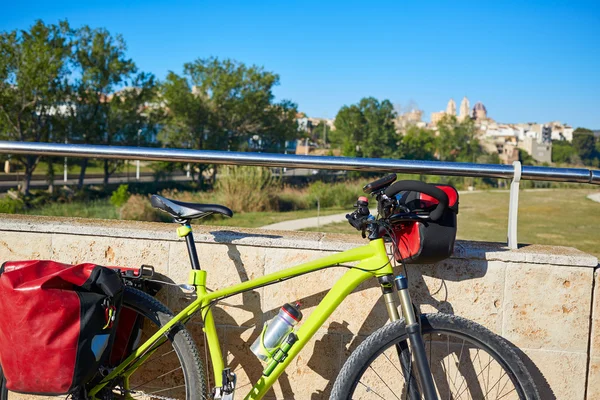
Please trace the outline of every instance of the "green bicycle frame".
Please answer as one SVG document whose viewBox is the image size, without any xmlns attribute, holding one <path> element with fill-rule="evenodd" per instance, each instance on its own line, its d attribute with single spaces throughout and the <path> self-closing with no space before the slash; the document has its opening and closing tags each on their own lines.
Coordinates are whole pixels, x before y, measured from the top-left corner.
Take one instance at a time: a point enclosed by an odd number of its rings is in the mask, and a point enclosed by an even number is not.
<svg viewBox="0 0 600 400">
<path fill-rule="evenodd" d="M 260 399 L 265 395 L 285 369 L 339 305 L 355 288 L 368 279 L 393 274 L 393 268 L 387 255 L 383 239 L 374 239 L 367 245 L 335 254 L 212 292 L 208 292 L 206 288 L 207 271 L 201 270 L 190 270 L 189 283 L 195 287 L 197 298 L 141 345 L 126 359 L 116 367 L 97 385 L 88 394 L 93 398 L 104 387 L 118 377 L 128 378 L 157 348 L 157 344 L 164 342 L 166 333 L 176 324 L 188 322 L 199 310 L 204 323 L 204 330 L 214 372 L 215 387 L 221 387 L 223 383 L 222 373 L 225 367 L 211 307 L 211 303 L 220 299 L 301 275 L 345 263 L 358 262 L 357 267 L 351 267 L 334 285 L 312 313 L 301 325 L 296 333 L 298 338 L 289 351 L 286 359 L 277 365 L 269 376 L 262 376 L 245 397 L 245 399 Z"/>
</svg>

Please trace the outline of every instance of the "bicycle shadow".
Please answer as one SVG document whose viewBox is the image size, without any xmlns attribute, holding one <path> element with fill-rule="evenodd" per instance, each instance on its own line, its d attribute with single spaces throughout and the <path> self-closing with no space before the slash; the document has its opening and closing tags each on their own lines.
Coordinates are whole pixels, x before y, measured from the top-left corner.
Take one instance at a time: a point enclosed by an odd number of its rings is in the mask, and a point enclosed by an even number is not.
<svg viewBox="0 0 600 400">
<path fill-rule="evenodd" d="M 367 313 L 363 323 L 356 333 L 350 330 L 348 321 L 344 319 L 331 322 L 326 333 L 315 341 L 313 353 L 306 364 L 314 373 L 322 377 L 327 383 L 325 387 L 311 394 L 311 400 L 328 398 L 341 366 L 345 360 L 373 330 L 372 326 L 382 326 L 388 322 L 388 314 L 380 297 Z M 249 349 L 250 344 L 258 337 L 262 323 L 275 315 L 278 309 L 262 310 L 260 293 L 251 291 L 237 295 L 242 297 L 241 304 L 228 306 L 248 312 L 252 316 L 241 323 L 220 307 L 214 307 L 215 320 L 230 333 L 245 333 L 250 335 L 242 340 L 228 334 L 225 342 L 224 354 L 232 370 L 247 376 L 247 381 L 239 389 L 252 384 L 260 379 L 264 365 Z M 474 262 L 465 261 L 463 266 L 455 259 L 433 265 L 424 266 L 408 265 L 407 270 L 413 300 L 418 307 L 433 309 L 437 312 L 455 315 L 454 305 L 449 301 L 448 282 L 461 282 L 484 277 L 488 272 L 488 261 Z M 240 252 L 232 240 L 240 240 L 250 236 L 263 237 L 276 240 L 281 237 L 276 235 L 249 234 L 226 231 L 218 231 L 213 233 L 217 242 L 227 246 L 227 256 L 232 261 L 241 282 L 249 280 Z M 541 373 L 529 357 L 514 347 L 530 371 L 542 397 L 546 399 L 554 399 L 552 391 Z M 289 375 L 284 372 L 278 381 L 284 399 L 295 399 L 296 395 L 290 383 Z M 321 291 L 299 299 L 305 308 L 310 308 L 319 304 L 328 291 Z M 458 372 L 466 376 L 475 376 L 475 366 L 471 363 L 462 363 Z M 324 355 L 331 353 L 330 347 L 340 343 L 342 350 L 341 359 L 327 359 Z M 374 278 L 357 287 L 354 293 L 378 287 Z M 477 397 L 477 392 L 483 397 L 482 390 L 474 385 L 468 389 Z M 443 377 L 437 376 L 441 390 L 448 387 L 448 383 L 443 381 Z M 264 398 L 275 398 L 275 393 L 272 388 Z M 332 369 L 332 364 L 340 367 Z"/>
</svg>

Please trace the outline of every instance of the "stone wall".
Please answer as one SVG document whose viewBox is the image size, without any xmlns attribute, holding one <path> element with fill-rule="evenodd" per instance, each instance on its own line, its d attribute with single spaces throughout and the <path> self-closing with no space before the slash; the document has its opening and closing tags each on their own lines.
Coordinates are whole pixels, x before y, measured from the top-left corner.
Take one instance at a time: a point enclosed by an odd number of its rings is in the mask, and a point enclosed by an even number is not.
<svg viewBox="0 0 600 400">
<path fill-rule="evenodd" d="M 452 258 L 436 265 L 409 266 L 408 271 L 414 299 L 426 313 L 436 311 L 460 315 L 476 321 L 508 339 L 523 351 L 522 357 L 531 367 L 545 399 L 550 399 L 548 384 L 558 399 L 600 399 L 600 296 L 593 291 L 600 283 L 596 269 L 598 262 L 596 258 L 571 248 L 530 245 L 512 251 L 499 244 L 458 241 Z M 149 223 L 50 218 L 27 216 L 3 216 L 0 228 L 0 260 L 49 259 L 68 263 L 93 262 L 100 264 L 135 266 L 149 264 L 172 281 L 184 283 L 187 279 L 189 265 L 185 245 L 176 235 L 174 225 Z M 250 279 L 300 263 L 363 244 L 360 236 L 196 227 L 195 237 L 202 267 L 208 271 L 208 284 L 213 289 Z M 376 281 L 368 281 L 349 296 L 292 364 L 271 393 L 276 398 L 316 399 L 327 398 L 338 371 L 351 351 L 369 334 L 387 322 L 387 315 Z M 238 375 L 238 388 L 260 377 L 262 366 L 245 344 L 258 336 L 257 325 L 261 326 L 283 303 L 299 299 L 306 317 L 312 311 L 336 279 L 344 273 L 345 268 L 332 268 L 230 298 L 215 313 L 224 353 L 228 362 Z M 160 299 L 178 311 L 188 301 L 176 288 L 162 291 Z M 190 327 L 199 345 L 204 345 L 197 317 Z"/>
</svg>

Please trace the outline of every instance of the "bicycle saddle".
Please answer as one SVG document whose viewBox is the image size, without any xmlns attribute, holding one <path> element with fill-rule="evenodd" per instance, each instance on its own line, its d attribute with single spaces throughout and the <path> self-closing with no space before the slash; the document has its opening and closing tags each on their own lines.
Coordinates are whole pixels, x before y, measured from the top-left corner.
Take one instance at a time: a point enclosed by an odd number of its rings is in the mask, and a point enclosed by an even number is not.
<svg viewBox="0 0 600 400">
<path fill-rule="evenodd" d="M 188 220 L 202 218 L 215 213 L 229 217 L 233 217 L 233 212 L 228 208 L 224 206 L 215 204 L 208 204 L 188 203 L 165 198 L 157 195 L 153 195 L 150 200 L 153 207 L 169 214 L 177 220 Z"/>
</svg>

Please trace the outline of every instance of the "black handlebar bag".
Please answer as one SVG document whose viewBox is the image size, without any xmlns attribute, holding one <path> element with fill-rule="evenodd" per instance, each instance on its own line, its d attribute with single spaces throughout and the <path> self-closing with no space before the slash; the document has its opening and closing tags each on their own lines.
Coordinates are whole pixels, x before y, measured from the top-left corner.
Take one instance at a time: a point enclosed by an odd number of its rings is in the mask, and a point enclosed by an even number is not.
<svg viewBox="0 0 600 400">
<path fill-rule="evenodd" d="M 428 264 L 438 262 L 451 256 L 453 252 L 457 228 L 458 200 L 459 196 L 455 188 L 449 185 L 434 185 L 448 196 L 448 206 L 438 220 L 434 221 L 430 220 L 403 222 L 393 226 L 393 235 L 398 247 L 395 247 L 395 258 L 406 263 L 417 264 Z M 426 194 L 415 191 L 404 191 L 397 194 L 398 203 L 413 213 L 427 213 L 438 205 L 438 200 Z"/>
<path fill-rule="evenodd" d="M 99 367 L 107 360 L 115 334 L 118 313 L 121 308 L 124 286 L 118 271 L 92 264 L 69 265 L 50 261 L 33 261 L 5 262 L 0 269 L 0 362 L 8 390 L 24 393 L 52 395 L 73 393 L 79 390 L 97 374 Z"/>
</svg>

